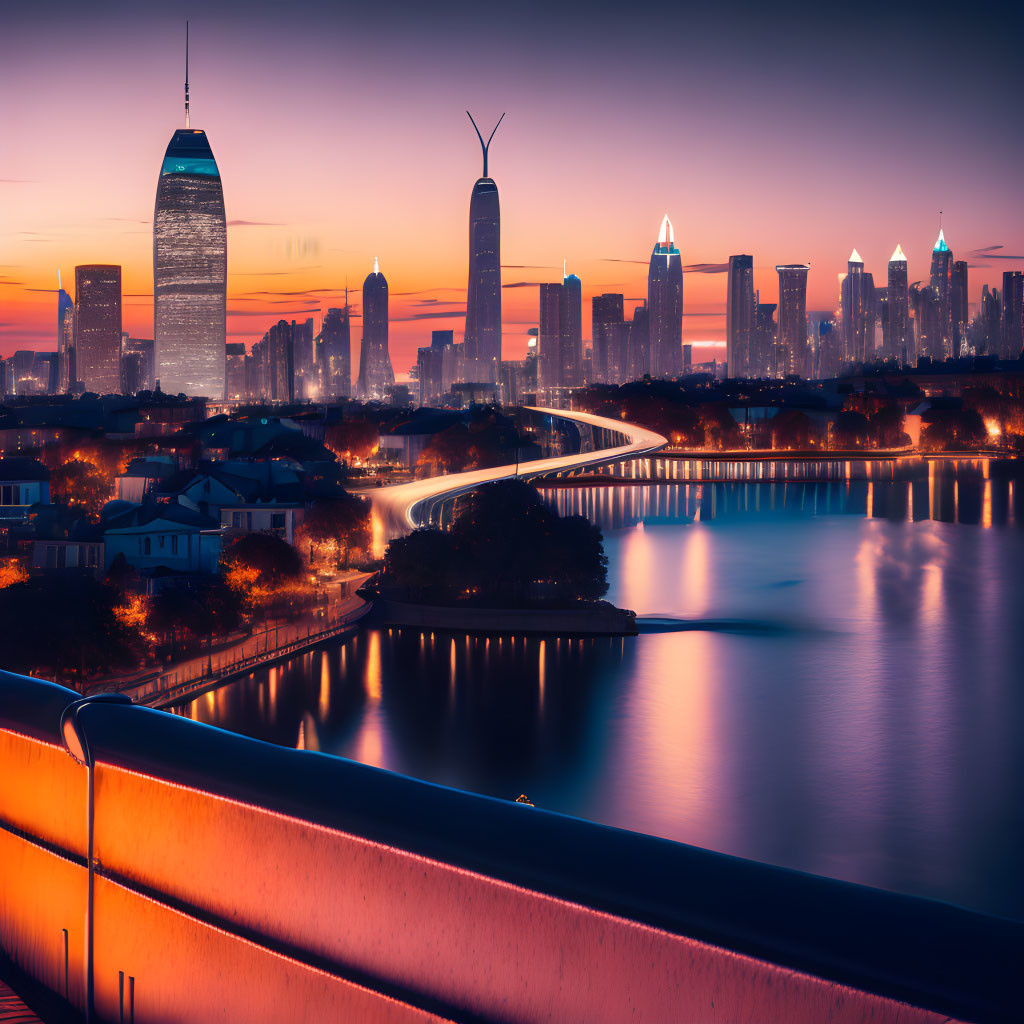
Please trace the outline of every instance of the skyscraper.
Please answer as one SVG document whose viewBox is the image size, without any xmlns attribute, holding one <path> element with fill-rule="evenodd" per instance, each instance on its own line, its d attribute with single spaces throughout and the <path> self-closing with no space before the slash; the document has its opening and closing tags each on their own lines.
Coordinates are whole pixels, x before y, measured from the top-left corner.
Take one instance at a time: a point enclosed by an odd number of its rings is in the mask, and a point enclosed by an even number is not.
<svg viewBox="0 0 1024 1024">
<path fill-rule="evenodd" d="M 580 387 L 583 383 L 582 299 L 580 278 L 573 274 L 563 276 L 563 283 L 559 298 L 559 323 L 562 387 Z"/>
<path fill-rule="evenodd" d="M 753 376 L 775 376 L 774 367 L 776 328 L 775 315 L 777 304 L 760 302 L 759 291 L 755 293 L 755 323 L 751 358 L 754 365 Z"/>
<path fill-rule="evenodd" d="M 472 381 L 496 383 L 501 356 L 500 206 L 497 185 L 488 175 L 489 146 L 505 114 L 502 114 L 486 143 L 471 115 L 467 112 L 481 145 L 483 156 L 483 175 L 475 182 L 471 196 L 469 223 L 469 270 L 465 335 L 466 377 Z"/>
<path fill-rule="evenodd" d="M 70 295 L 62 287 L 60 272 L 58 269 L 57 349 L 58 367 L 58 393 L 65 393 L 70 390 L 76 379 L 74 345 L 75 307 Z"/>
<path fill-rule="evenodd" d="M 75 316 L 75 359 L 77 379 L 82 382 L 86 391 L 102 394 L 117 394 L 121 391 L 120 370 L 120 353 L 122 320 L 121 297 L 121 267 L 113 265 L 84 265 L 76 267 Z"/>
<path fill-rule="evenodd" d="M 932 342 L 932 358 L 941 360 L 952 353 L 951 276 L 952 254 L 944 238 L 941 228 L 933 251 L 930 272 L 930 284 L 935 293 L 938 313 L 939 338 Z"/>
<path fill-rule="evenodd" d="M 350 312 L 346 294 L 346 305 L 342 308 L 329 308 L 321 326 L 319 355 L 321 374 L 321 385 L 324 397 L 347 397 L 351 395 L 351 357 Z"/>
<path fill-rule="evenodd" d="M 564 362 L 561 349 L 562 340 L 561 327 L 562 283 L 540 283 L 539 290 L 538 372 L 538 388 L 549 392 L 563 387 L 563 372 Z"/>
<path fill-rule="evenodd" d="M 620 384 L 623 380 L 624 366 L 624 352 L 619 351 L 619 344 L 624 336 L 622 331 L 616 332 L 615 327 L 622 324 L 624 320 L 623 294 L 617 293 L 606 293 L 592 298 L 592 309 L 593 381 Z"/>
<path fill-rule="evenodd" d="M 952 264 L 950 286 L 950 306 L 952 341 L 952 355 L 957 358 L 966 353 L 968 318 L 968 265 L 966 261 L 956 261 Z"/>
<path fill-rule="evenodd" d="M 185 128 L 175 131 L 165 153 L 157 186 L 154 219 L 154 334 L 157 374 L 164 393 L 182 393 L 218 399 L 224 396 L 225 378 L 227 237 L 222 181 L 205 132 L 189 127 L 187 48 L 186 44 Z"/>
<path fill-rule="evenodd" d="M 1000 294 L 998 289 L 994 289 L 990 292 L 988 285 L 983 285 L 981 299 L 982 340 L 979 344 L 978 354 L 998 354 L 1001 350 L 1001 309 Z"/>
<path fill-rule="evenodd" d="M 375 257 L 373 270 L 364 281 L 362 314 L 363 330 L 361 343 L 358 388 L 361 398 L 384 399 L 386 390 L 394 383 L 394 374 L 388 348 L 389 302 L 388 284 L 384 276 L 379 270 L 379 263 Z"/>
<path fill-rule="evenodd" d="M 639 380 L 650 373 L 650 319 L 649 310 L 645 303 L 634 308 L 633 316 L 629 326 L 627 345 L 627 361 L 628 367 L 627 380 Z"/>
<path fill-rule="evenodd" d="M 864 272 L 864 262 L 855 248 L 848 261 L 848 272 L 841 285 L 842 333 L 846 360 L 851 363 L 862 363 L 873 360 L 873 282 Z"/>
<path fill-rule="evenodd" d="M 661 226 L 658 241 L 654 247 L 650 261 L 648 283 L 649 335 L 649 373 L 655 377 L 671 377 L 680 375 L 682 371 L 683 278 L 680 251 L 675 247 L 673 227 L 666 213 Z"/>
<path fill-rule="evenodd" d="M 897 360 L 903 365 L 914 364 L 916 360 L 909 317 L 908 271 L 907 258 L 898 244 L 889 261 L 887 284 L 888 349 L 886 356 Z"/>
<path fill-rule="evenodd" d="M 779 278 L 779 301 L 774 364 L 774 376 L 782 377 L 793 373 L 809 377 L 810 371 L 808 356 L 806 308 L 806 288 L 809 265 L 781 265 L 776 267 Z"/>
<path fill-rule="evenodd" d="M 753 370 L 751 356 L 752 336 L 754 328 L 754 315 L 753 257 L 749 255 L 732 255 L 729 259 L 726 318 L 726 355 L 728 375 L 735 378 L 757 376 Z"/>
<path fill-rule="evenodd" d="M 1008 271 L 1003 273 L 1002 310 L 1002 325 L 1001 354 L 1003 358 L 1020 359 L 1024 354 L 1024 271 Z"/>
</svg>

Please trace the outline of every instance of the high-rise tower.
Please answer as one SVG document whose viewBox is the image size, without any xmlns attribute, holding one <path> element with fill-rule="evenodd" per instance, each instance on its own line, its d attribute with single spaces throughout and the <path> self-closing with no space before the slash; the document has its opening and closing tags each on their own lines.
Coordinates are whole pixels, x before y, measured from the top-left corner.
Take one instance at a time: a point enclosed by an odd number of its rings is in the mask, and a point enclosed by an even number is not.
<svg viewBox="0 0 1024 1024">
<path fill-rule="evenodd" d="M 952 353 L 951 278 L 952 254 L 944 238 L 941 227 L 940 232 L 932 254 L 930 273 L 930 284 L 935 293 L 938 306 L 938 321 L 939 337 L 933 341 L 932 358 L 943 359 Z"/>
<path fill-rule="evenodd" d="M 917 363 L 909 317 L 908 269 L 907 258 L 898 244 L 888 263 L 887 292 L 887 307 L 889 348 L 885 356 L 894 358 L 903 365 L 909 365 Z"/>
<path fill-rule="evenodd" d="M 653 250 L 649 267 L 648 294 L 650 345 L 649 373 L 654 377 L 672 377 L 682 374 L 683 278 L 680 251 L 675 247 L 673 227 L 666 213 L 661 226 L 658 241 Z"/>
<path fill-rule="evenodd" d="M 952 339 L 952 356 L 957 358 L 966 353 L 967 335 L 968 319 L 968 263 L 964 261 L 954 261 L 951 268 L 950 287 L 950 308 Z"/>
<path fill-rule="evenodd" d="M 185 128 L 175 131 L 165 153 L 158 182 L 154 218 L 154 337 L 158 379 L 164 392 L 199 395 L 219 400 L 224 395 L 225 379 L 227 237 L 222 181 L 205 132 L 189 127 L 188 48 L 186 40 Z"/>
<path fill-rule="evenodd" d="M 758 375 L 751 359 L 752 336 L 754 328 L 753 256 L 748 255 L 734 255 L 729 258 L 726 317 L 727 371 L 730 377 L 743 378 Z"/>
<path fill-rule="evenodd" d="M 873 360 L 874 339 L 873 332 L 873 283 L 864 272 L 864 261 L 854 248 L 848 262 L 848 272 L 841 285 L 842 333 L 845 358 L 849 363 L 862 363 Z"/>
<path fill-rule="evenodd" d="M 346 302 L 343 308 L 329 308 L 323 320 L 319 340 L 320 371 L 322 394 L 327 397 L 348 397 L 351 393 L 351 369 L 350 314 L 346 290 Z"/>
<path fill-rule="evenodd" d="M 562 362 L 562 384 L 566 387 L 580 387 L 583 383 L 582 299 L 580 278 L 574 274 L 564 275 L 562 290 L 560 294 L 559 316 L 560 346 Z"/>
<path fill-rule="evenodd" d="M 625 360 L 626 354 L 625 349 L 626 333 L 622 328 L 624 324 L 624 296 L 620 293 L 607 293 L 592 297 L 592 353 L 593 381 L 620 384 L 625 378 L 626 369 Z"/>
<path fill-rule="evenodd" d="M 63 289 L 59 269 L 58 271 L 57 349 L 58 369 L 58 393 L 65 393 L 70 390 L 76 379 L 74 345 L 75 307 L 71 296 Z"/>
<path fill-rule="evenodd" d="M 77 379 L 83 383 L 86 391 L 102 394 L 119 394 L 121 389 L 120 372 L 120 358 L 122 319 L 121 292 L 121 267 L 116 265 L 85 265 L 76 267 L 75 358 Z"/>
<path fill-rule="evenodd" d="M 375 257 L 373 272 L 366 277 L 363 287 L 362 333 L 358 387 L 360 397 L 375 399 L 385 398 L 386 389 L 394 383 L 394 374 L 388 347 L 389 309 L 389 298 L 388 285 L 384 275 L 380 273 L 378 261 Z"/>
<path fill-rule="evenodd" d="M 501 281 L 500 258 L 500 210 L 497 186 L 488 175 L 489 146 L 503 118 L 504 112 L 485 143 L 471 115 L 467 112 L 481 145 L 483 156 L 483 175 L 475 182 L 471 196 L 469 223 L 469 270 L 465 335 L 466 376 L 469 381 L 496 382 L 501 358 Z"/>
<path fill-rule="evenodd" d="M 1003 358 L 1018 359 L 1024 357 L 1024 271 L 1004 271 L 1003 276 L 1001 338 L 1000 353 Z"/>
<path fill-rule="evenodd" d="M 781 265 L 776 267 L 779 278 L 779 299 L 774 366 L 774 375 L 780 378 L 792 373 L 807 377 L 811 373 L 808 357 L 806 303 L 806 288 L 809 265 Z"/>
<path fill-rule="evenodd" d="M 564 287 L 562 283 L 540 283 L 539 288 L 538 370 L 538 386 L 548 392 L 564 387 L 563 370 L 565 361 L 562 354 L 561 310 Z M 548 401 L 553 400 L 549 393 Z"/>
</svg>

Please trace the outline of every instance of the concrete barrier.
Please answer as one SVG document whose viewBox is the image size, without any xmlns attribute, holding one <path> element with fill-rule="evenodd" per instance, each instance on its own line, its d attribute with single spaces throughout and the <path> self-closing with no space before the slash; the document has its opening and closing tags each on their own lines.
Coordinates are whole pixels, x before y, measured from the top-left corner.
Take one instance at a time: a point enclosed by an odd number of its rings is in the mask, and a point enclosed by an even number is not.
<svg viewBox="0 0 1024 1024">
<path fill-rule="evenodd" d="M 0 952 L 83 1012 L 91 986 L 96 1021 L 351 1021 L 887 1021 L 935 1024 L 952 1018 L 992 1022 L 1016 1020 L 1016 971 L 1024 957 L 1023 926 L 948 906 L 760 865 L 519 805 L 435 786 L 325 755 L 279 748 L 136 705 L 92 703 L 77 707 L 68 739 L 86 765 L 72 760 L 48 725 L 77 695 L 45 683 L 0 673 L 0 790 L 29 788 L 0 797 Z"/>
</svg>

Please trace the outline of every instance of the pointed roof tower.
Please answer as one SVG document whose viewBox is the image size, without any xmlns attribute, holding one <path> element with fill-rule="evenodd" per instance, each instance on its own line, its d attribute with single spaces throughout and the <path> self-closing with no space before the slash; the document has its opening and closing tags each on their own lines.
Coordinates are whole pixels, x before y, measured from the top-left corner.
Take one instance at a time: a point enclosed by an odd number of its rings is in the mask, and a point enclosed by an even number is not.
<svg viewBox="0 0 1024 1024">
<path fill-rule="evenodd" d="M 863 264 L 864 260 L 863 259 L 855 248 L 854 248 L 849 258 L 848 263 L 856 263 Z"/>
<path fill-rule="evenodd" d="M 889 263 L 898 262 L 907 262 L 907 258 L 899 244 L 898 244 L 890 259 Z"/>
<path fill-rule="evenodd" d="M 950 252 L 949 247 L 944 238 L 943 230 L 940 228 L 939 235 L 933 250 L 935 252 Z"/>
</svg>

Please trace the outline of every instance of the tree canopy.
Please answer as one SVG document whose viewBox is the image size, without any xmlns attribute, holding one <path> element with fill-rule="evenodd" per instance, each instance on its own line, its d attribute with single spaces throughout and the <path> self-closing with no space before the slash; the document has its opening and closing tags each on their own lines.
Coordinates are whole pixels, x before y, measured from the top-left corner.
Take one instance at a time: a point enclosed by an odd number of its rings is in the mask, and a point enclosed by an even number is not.
<svg viewBox="0 0 1024 1024">
<path fill-rule="evenodd" d="M 502 481 L 484 486 L 461 499 L 450 533 L 425 528 L 391 542 L 385 556 L 384 586 L 414 600 L 437 602 L 460 600 L 511 606 L 542 602 L 564 603 L 602 598 L 607 589 L 607 560 L 604 554 L 600 529 L 581 516 L 561 517 L 543 501 L 533 487 L 520 481 Z"/>
</svg>

